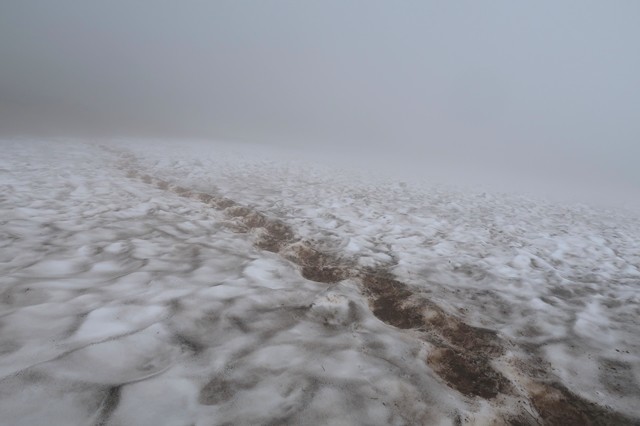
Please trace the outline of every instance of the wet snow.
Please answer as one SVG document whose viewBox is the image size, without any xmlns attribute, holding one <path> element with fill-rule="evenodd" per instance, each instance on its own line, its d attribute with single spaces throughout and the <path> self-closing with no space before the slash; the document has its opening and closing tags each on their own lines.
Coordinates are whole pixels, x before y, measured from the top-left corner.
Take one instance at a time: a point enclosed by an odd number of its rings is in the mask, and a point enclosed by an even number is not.
<svg viewBox="0 0 640 426">
<path fill-rule="evenodd" d="M 377 319 L 357 279 L 348 278 L 330 285 L 305 279 L 297 266 L 283 256 L 256 248 L 254 232 L 238 232 L 225 214 L 203 203 L 127 176 L 120 153 L 129 153 L 143 172 L 191 190 L 224 197 L 285 222 L 301 238 L 326 253 L 365 269 L 386 268 L 412 291 L 473 326 L 494 330 L 512 345 L 496 365 L 508 374 L 517 359 L 538 359 L 545 370 L 578 396 L 633 417 L 639 417 L 640 387 L 640 221 L 632 213 L 608 212 L 581 205 L 560 205 L 508 194 L 467 192 L 395 182 L 387 177 L 336 169 L 254 146 L 126 140 L 97 143 L 59 140 L 3 141 L 0 169 L 0 419 L 7 424 L 423 424 L 486 423 L 518 414 L 522 410 L 508 394 L 493 400 L 469 397 L 451 389 L 425 360 L 436 353 L 432 344 Z"/>
</svg>

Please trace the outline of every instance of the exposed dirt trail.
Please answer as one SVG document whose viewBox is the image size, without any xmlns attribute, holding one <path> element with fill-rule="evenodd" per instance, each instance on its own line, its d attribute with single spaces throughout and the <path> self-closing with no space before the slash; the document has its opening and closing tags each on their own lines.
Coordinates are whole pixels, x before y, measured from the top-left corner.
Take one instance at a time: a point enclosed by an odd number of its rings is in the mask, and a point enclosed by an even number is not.
<svg viewBox="0 0 640 426">
<path fill-rule="evenodd" d="M 584 399 L 568 389 L 532 355 L 528 358 L 521 359 L 528 352 L 520 348 L 515 370 L 508 373 L 498 370 L 496 361 L 505 356 L 513 356 L 514 344 L 501 337 L 493 330 L 471 326 L 398 280 L 385 268 L 370 269 L 358 267 L 353 260 L 319 250 L 311 243 L 297 236 L 293 229 L 281 220 L 271 217 L 226 197 L 191 190 L 141 172 L 134 155 L 107 147 L 102 148 L 120 157 L 119 166 L 129 177 L 189 199 L 196 200 L 224 213 L 232 229 L 238 232 L 254 232 L 257 236 L 255 247 L 283 256 L 300 267 L 301 273 L 305 278 L 319 283 L 334 284 L 346 279 L 353 279 L 358 281 L 374 315 L 382 321 L 430 344 L 433 348 L 424 361 L 450 387 L 468 397 L 495 400 L 501 395 L 516 396 L 521 404 L 520 414 L 502 419 L 505 424 L 524 425 L 639 425 L 638 421 Z"/>
</svg>

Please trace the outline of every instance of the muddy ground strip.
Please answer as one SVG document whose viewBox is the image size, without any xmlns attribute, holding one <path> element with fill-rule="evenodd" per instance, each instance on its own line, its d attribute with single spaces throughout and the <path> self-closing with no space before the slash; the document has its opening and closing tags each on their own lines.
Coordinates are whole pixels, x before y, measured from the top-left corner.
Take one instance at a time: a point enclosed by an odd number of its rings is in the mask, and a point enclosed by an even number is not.
<svg viewBox="0 0 640 426">
<path fill-rule="evenodd" d="M 639 425 L 640 419 L 630 418 L 579 396 L 564 386 L 557 377 L 540 366 L 540 359 L 534 354 L 518 363 L 518 385 L 494 367 L 495 363 L 514 343 L 506 340 L 492 330 L 469 325 L 397 279 L 384 267 L 371 269 L 358 267 L 353 260 L 316 249 L 312 243 L 297 236 L 292 228 L 284 222 L 223 196 L 191 190 L 141 172 L 135 155 L 106 147 L 102 148 L 120 157 L 119 166 L 129 177 L 189 199 L 196 200 L 224 213 L 232 230 L 239 232 L 254 232 L 257 236 L 256 247 L 282 256 L 300 267 L 301 274 L 307 279 L 320 283 L 335 284 L 350 278 L 358 281 L 374 315 L 386 324 L 411 333 L 415 337 L 429 343 L 433 348 L 424 361 L 447 385 L 469 398 L 496 399 L 501 395 L 516 396 L 522 404 L 519 410 L 522 414 L 510 415 L 502 420 L 507 424 L 520 425 Z M 202 395 L 212 395 L 211 389 L 205 388 Z"/>
</svg>

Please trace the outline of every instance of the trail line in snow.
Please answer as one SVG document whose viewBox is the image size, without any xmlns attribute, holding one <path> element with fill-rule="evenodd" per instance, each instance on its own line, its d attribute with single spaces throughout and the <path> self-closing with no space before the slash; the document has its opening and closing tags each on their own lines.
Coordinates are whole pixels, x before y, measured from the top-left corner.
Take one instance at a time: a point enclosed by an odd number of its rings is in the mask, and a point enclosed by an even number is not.
<svg viewBox="0 0 640 426">
<path fill-rule="evenodd" d="M 118 167 L 131 179 L 135 179 L 182 197 L 198 201 L 224 213 L 232 231 L 244 233 L 253 232 L 256 236 L 255 247 L 280 255 L 299 266 L 302 276 L 312 281 L 334 285 L 346 279 L 354 279 L 360 283 L 361 292 L 367 296 L 372 313 L 386 324 L 404 330 L 410 336 L 427 342 L 435 347 L 424 360 L 447 385 L 464 395 L 494 401 L 505 395 L 516 397 L 520 404 L 518 416 L 503 419 L 510 424 L 610 425 L 634 425 L 637 421 L 579 396 L 569 389 L 533 355 L 522 360 L 522 349 L 516 357 L 512 350 L 516 344 L 498 335 L 494 330 L 472 326 L 451 314 L 423 295 L 413 292 L 410 286 L 394 278 L 388 267 L 382 266 L 372 268 L 358 267 L 355 261 L 337 253 L 322 251 L 309 241 L 297 236 L 294 230 L 282 220 L 268 216 L 253 208 L 243 205 L 228 197 L 192 190 L 142 172 L 135 155 L 125 151 L 106 146 L 102 148 L 119 157 Z"/>
</svg>

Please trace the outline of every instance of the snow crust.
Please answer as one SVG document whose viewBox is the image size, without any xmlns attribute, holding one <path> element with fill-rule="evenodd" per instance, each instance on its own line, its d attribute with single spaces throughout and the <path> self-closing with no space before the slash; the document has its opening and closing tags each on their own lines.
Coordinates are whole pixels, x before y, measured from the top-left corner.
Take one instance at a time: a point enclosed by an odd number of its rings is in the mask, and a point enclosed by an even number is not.
<svg viewBox="0 0 640 426">
<path fill-rule="evenodd" d="M 128 177 L 118 166 L 118 155 L 94 142 L 60 141 L 3 141 L 0 162 L 0 416 L 7 424 L 277 424 L 419 424 L 492 423 L 498 413 L 508 412 L 511 401 L 488 402 L 463 396 L 446 386 L 424 361 L 431 345 L 376 319 L 354 280 L 348 279 L 332 286 L 304 279 L 295 265 L 278 255 L 255 248 L 253 234 L 233 232 L 221 211 Z M 631 416 L 640 417 L 640 220 L 635 215 L 598 210 L 582 205 L 561 205 L 505 194 L 464 192 L 442 187 L 420 187 L 382 177 L 327 167 L 265 148 L 213 143 L 126 140 L 108 142 L 109 148 L 134 153 L 143 172 L 190 189 L 220 195 L 287 222 L 299 235 L 321 249 L 353 260 L 359 267 L 385 267 L 413 289 L 474 326 L 490 328 L 514 343 L 512 352 L 535 353 L 566 386 L 581 396 Z"/>
</svg>

